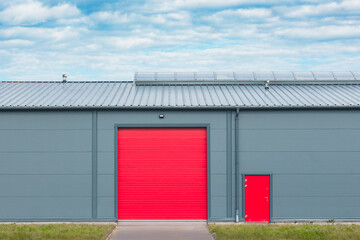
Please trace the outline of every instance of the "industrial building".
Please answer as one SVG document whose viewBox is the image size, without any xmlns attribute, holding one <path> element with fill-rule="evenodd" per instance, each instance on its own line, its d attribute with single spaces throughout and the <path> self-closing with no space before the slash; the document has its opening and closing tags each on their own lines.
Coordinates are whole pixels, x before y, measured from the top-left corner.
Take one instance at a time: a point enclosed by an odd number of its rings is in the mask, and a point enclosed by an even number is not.
<svg viewBox="0 0 360 240">
<path fill-rule="evenodd" d="M 136 73 L 133 81 L 80 81 L 38 82 L 2 81 L 0 88 L 0 221 L 130 221 L 153 220 L 180 221 L 226 221 L 265 222 L 317 220 L 359 221 L 360 214 L 360 72 L 223 72 L 219 73 Z"/>
</svg>

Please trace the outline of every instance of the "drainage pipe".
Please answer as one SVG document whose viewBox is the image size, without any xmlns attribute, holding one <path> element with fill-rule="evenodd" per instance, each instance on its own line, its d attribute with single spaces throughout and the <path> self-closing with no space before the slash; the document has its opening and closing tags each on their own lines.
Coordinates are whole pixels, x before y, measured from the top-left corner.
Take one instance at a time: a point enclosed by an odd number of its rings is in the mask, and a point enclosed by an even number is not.
<svg viewBox="0 0 360 240">
<path fill-rule="evenodd" d="M 235 221 L 238 222 L 240 217 L 239 204 L 240 199 L 239 198 L 240 185 L 239 178 L 239 108 L 236 108 L 235 125 Z"/>
</svg>

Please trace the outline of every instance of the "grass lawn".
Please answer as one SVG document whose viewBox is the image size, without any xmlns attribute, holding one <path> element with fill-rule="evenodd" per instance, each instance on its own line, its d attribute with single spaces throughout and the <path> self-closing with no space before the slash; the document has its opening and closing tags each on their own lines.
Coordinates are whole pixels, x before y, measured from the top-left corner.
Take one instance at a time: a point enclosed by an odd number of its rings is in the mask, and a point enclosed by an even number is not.
<svg viewBox="0 0 360 240">
<path fill-rule="evenodd" d="M 214 225 L 209 225 L 209 229 L 211 232 L 216 234 L 216 240 L 233 240 L 237 239 L 246 240 L 283 240 L 287 239 L 302 240 L 343 240 L 360 240 L 360 225 L 315 225 L 311 224 L 293 225 Z"/>
<path fill-rule="evenodd" d="M 0 239 L 3 240 L 41 240 L 68 240 L 72 239 L 81 240 L 101 240 L 105 239 L 111 232 L 115 227 L 115 225 L 105 224 L 107 225 L 85 224 L 33 224 L 29 225 L 11 224 L 0 224 Z"/>
</svg>

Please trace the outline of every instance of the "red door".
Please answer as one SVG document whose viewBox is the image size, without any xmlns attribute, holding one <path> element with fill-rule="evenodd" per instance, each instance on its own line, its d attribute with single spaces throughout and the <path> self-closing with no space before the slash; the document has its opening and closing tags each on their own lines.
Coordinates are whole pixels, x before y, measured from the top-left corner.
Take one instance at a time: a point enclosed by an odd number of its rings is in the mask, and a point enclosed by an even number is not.
<svg viewBox="0 0 360 240">
<path fill-rule="evenodd" d="M 207 220 L 207 151 L 206 128 L 120 128 L 118 131 L 118 220 Z"/>
<path fill-rule="evenodd" d="M 270 218 L 269 203 L 269 175 L 246 175 L 245 178 L 245 222 L 269 222 Z"/>
</svg>

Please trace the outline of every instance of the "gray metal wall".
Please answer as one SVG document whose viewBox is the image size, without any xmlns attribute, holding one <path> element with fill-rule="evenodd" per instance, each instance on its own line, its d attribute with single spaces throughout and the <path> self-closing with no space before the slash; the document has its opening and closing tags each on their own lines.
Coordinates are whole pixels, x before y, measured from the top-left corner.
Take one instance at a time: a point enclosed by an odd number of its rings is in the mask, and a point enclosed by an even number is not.
<svg viewBox="0 0 360 240">
<path fill-rule="evenodd" d="M 227 119 L 231 119 L 229 113 L 217 111 L 111 111 L 100 111 L 96 112 L 82 111 L 9 111 L 0 113 L 0 221 L 64 220 L 83 221 L 87 220 L 104 221 L 115 220 L 116 213 L 115 206 L 115 196 L 116 192 L 114 172 L 115 158 L 115 124 L 138 124 L 159 125 L 174 124 L 179 126 L 186 125 L 210 124 L 210 141 L 211 171 L 210 206 L 209 217 L 214 218 L 226 219 L 227 203 L 231 190 L 226 188 L 227 173 L 231 178 L 231 172 L 226 168 L 227 161 L 231 161 L 230 155 L 227 159 L 227 134 L 226 125 Z M 159 113 L 166 114 L 164 119 L 159 118 Z M 231 215 L 231 203 L 228 208 Z"/>
<path fill-rule="evenodd" d="M 92 130 L 91 113 L 85 112 L 0 112 L 0 221 L 19 220 L 86 219 L 91 218 L 91 196 L 92 192 L 91 183 Z"/>
<path fill-rule="evenodd" d="M 240 173 L 272 173 L 273 177 L 272 220 L 307 219 L 360 219 L 360 112 L 355 110 L 341 111 L 248 111 L 240 112 Z"/>
<path fill-rule="evenodd" d="M 104 221 L 115 220 L 116 213 L 115 204 L 115 124 L 156 125 L 174 124 L 180 126 L 184 124 L 210 124 L 210 159 L 209 220 L 217 221 L 233 221 L 235 209 L 234 153 L 235 147 L 234 131 L 235 113 L 228 111 L 140 111 L 28 111 L 0 112 L 0 221 L 21 220 L 87 220 Z M 272 174 L 273 183 L 272 220 L 317 219 L 360 219 L 360 137 L 360 112 L 351 110 L 343 111 L 287 111 L 240 111 L 239 122 L 240 174 L 252 174 L 257 173 Z M 164 120 L 158 117 L 160 113 L 165 114 Z M 240 195 L 240 210 L 243 215 L 242 208 Z"/>
</svg>

